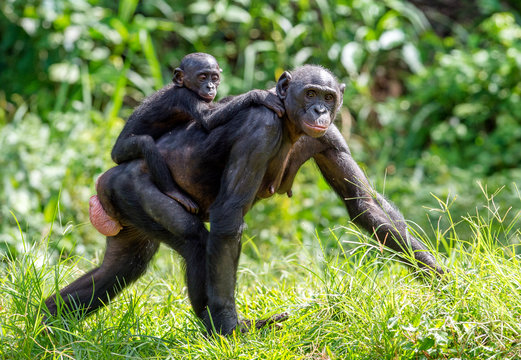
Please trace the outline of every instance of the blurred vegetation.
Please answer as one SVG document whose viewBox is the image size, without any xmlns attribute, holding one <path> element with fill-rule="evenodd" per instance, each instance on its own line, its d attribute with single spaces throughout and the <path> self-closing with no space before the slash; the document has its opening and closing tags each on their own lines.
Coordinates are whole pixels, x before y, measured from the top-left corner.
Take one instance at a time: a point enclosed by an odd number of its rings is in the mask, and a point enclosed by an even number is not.
<svg viewBox="0 0 521 360">
<path fill-rule="evenodd" d="M 53 230 L 64 234 L 59 245 L 66 253 L 81 239 L 80 251 L 103 240 L 88 224 L 87 204 L 96 177 L 111 166 L 110 149 L 125 120 L 142 99 L 169 82 L 173 70 L 185 54 L 199 50 L 215 55 L 224 71 L 219 97 L 272 86 L 282 71 L 306 63 L 318 63 L 330 69 L 348 85 L 339 124 L 355 155 L 377 186 L 401 207 L 407 217 L 423 225 L 428 221 L 418 208 L 438 205 L 431 192 L 451 200 L 451 192 L 481 194 L 476 179 L 490 185 L 490 192 L 504 185 L 502 204 L 519 208 L 519 197 L 514 196 L 521 174 L 521 40 L 520 7 L 517 1 L 479 0 L 464 8 L 449 1 L 356 0 L 312 1 L 289 0 L 257 2 L 246 0 L 199 1 L 131 0 L 4 0 L 0 5 L 0 220 L 0 252 L 14 256 L 23 250 L 20 235 L 34 242 Z M 249 235 L 267 240 L 275 236 L 295 236 L 344 224 L 348 216 L 322 180 L 318 180 L 313 168 L 307 167 L 300 178 L 294 199 L 279 198 L 259 205 L 251 214 Z M 474 196 L 464 197 L 456 214 L 472 212 Z"/>
</svg>

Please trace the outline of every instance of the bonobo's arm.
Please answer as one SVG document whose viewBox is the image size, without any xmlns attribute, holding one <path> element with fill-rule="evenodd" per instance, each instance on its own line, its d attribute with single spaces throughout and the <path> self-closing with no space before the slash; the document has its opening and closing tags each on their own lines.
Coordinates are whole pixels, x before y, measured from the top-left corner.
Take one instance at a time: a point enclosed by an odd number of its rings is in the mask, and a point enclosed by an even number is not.
<svg viewBox="0 0 521 360">
<path fill-rule="evenodd" d="M 348 146 L 336 127 L 331 127 L 321 141 L 325 145 L 324 150 L 314 155 L 314 158 L 326 180 L 343 200 L 352 220 L 370 233 L 375 235 L 378 241 L 396 251 L 407 253 L 413 252 L 420 267 L 434 269 L 439 274 L 444 274 L 443 270 L 436 262 L 434 257 L 423 244 L 409 233 L 403 216 L 383 197 L 371 187 L 363 172 L 351 156 Z"/>
<path fill-rule="evenodd" d="M 178 100 L 176 98 L 184 96 L 189 91 L 181 91 L 172 84 L 165 87 L 148 97 L 136 108 L 127 121 L 124 127 L 116 141 L 111 154 L 113 161 L 118 164 L 138 158 L 144 157 L 147 151 L 149 151 L 156 139 L 171 129 L 173 123 L 180 123 L 188 120 L 174 118 L 176 108 Z"/>
<path fill-rule="evenodd" d="M 244 94 L 225 98 L 217 103 L 211 105 L 210 109 L 205 111 L 201 114 L 193 116 L 194 118 L 199 119 L 202 126 L 208 131 L 227 122 L 235 116 L 240 111 L 254 105 L 262 105 L 277 113 L 279 117 L 283 116 L 285 110 L 283 104 L 276 94 L 266 90 L 252 90 Z"/>
<path fill-rule="evenodd" d="M 250 110 L 245 118 L 246 123 L 240 128 L 241 137 L 235 142 L 221 180 L 221 184 L 218 196 L 210 209 L 210 233 L 206 251 L 207 273 L 208 314 L 202 317 L 207 329 L 211 330 L 213 324 L 218 332 L 222 334 L 230 334 L 237 325 L 237 315 L 235 307 L 235 290 L 237 266 L 241 247 L 241 238 L 244 215 L 252 204 L 254 200 L 267 168 L 269 160 L 277 150 L 281 137 L 280 121 L 276 118 L 274 114 L 263 108 L 256 108 Z M 266 119 L 270 120 L 267 124 Z"/>
</svg>

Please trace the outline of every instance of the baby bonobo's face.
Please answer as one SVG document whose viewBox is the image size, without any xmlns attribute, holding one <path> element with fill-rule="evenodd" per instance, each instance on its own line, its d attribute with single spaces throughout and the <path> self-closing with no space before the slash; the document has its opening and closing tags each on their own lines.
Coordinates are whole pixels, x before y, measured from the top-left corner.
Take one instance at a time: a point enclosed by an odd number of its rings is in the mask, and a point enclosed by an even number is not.
<svg viewBox="0 0 521 360">
<path fill-rule="evenodd" d="M 205 102 L 212 102 L 217 94 L 217 89 L 220 83 L 220 76 L 221 70 L 216 60 L 212 57 L 200 57 L 200 58 L 192 60 L 184 70 L 185 76 L 185 86 L 199 95 Z"/>
</svg>

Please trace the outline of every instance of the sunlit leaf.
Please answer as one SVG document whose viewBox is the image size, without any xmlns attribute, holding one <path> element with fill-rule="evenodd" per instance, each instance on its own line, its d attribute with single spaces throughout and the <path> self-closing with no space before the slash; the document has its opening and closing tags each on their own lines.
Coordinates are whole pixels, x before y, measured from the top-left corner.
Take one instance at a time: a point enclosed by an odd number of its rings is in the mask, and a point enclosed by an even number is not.
<svg viewBox="0 0 521 360">
<path fill-rule="evenodd" d="M 52 64 L 49 68 L 49 76 L 52 81 L 59 82 L 74 83 L 78 81 L 80 74 L 80 70 L 78 66 L 74 64 L 68 63 L 58 63 Z"/>
<path fill-rule="evenodd" d="M 242 23 L 247 23 L 251 21 L 251 17 L 249 13 L 245 10 L 237 6 L 231 5 L 229 6 L 228 6 L 224 15 L 224 18 L 226 21 Z"/>
<path fill-rule="evenodd" d="M 350 42 L 343 47 L 341 55 L 341 62 L 344 67 L 349 74 L 356 74 L 358 71 L 362 63 L 364 54 L 363 50 L 360 44 L 356 42 Z"/>
</svg>

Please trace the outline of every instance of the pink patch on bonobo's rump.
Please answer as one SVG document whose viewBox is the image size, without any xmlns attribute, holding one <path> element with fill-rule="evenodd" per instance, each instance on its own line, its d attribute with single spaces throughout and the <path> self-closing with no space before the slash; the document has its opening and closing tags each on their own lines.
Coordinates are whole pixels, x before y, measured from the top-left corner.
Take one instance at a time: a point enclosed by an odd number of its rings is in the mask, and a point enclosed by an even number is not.
<svg viewBox="0 0 521 360">
<path fill-rule="evenodd" d="M 92 195 L 89 200 L 89 217 L 92 224 L 100 233 L 106 236 L 114 236 L 119 233 L 122 228 L 119 222 L 108 215 L 103 208 L 101 204 L 97 195 Z"/>
</svg>

